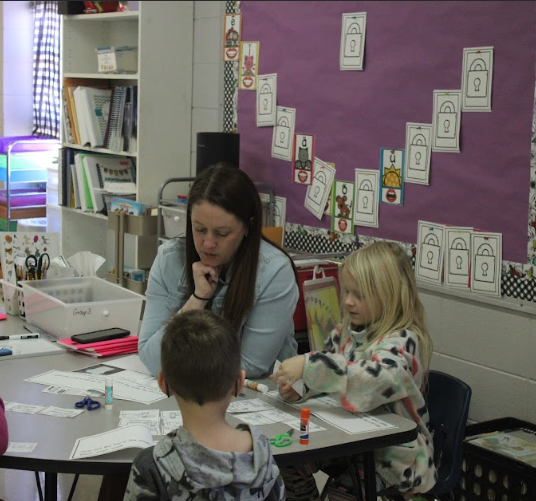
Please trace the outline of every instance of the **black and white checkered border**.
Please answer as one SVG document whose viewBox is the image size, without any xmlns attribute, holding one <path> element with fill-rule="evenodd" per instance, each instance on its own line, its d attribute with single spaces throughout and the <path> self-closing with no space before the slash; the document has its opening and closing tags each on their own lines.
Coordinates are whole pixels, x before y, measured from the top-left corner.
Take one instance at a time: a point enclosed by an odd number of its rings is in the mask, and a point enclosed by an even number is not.
<svg viewBox="0 0 536 501">
<path fill-rule="evenodd" d="M 331 232 L 331 230 L 318 228 L 292 223 L 286 223 L 284 243 L 285 248 L 310 254 L 334 254 L 340 252 L 342 257 L 361 247 L 380 239 L 365 236 L 343 235 Z M 535 281 L 532 274 L 532 265 L 524 265 L 503 260 L 501 284 L 502 295 L 532 302 L 536 301 Z M 414 268 L 416 260 L 416 245 L 398 242 L 397 243 L 405 248 Z"/>
<path fill-rule="evenodd" d="M 237 132 L 237 115 L 238 93 L 238 79 L 239 61 L 224 61 L 224 94 L 223 117 L 223 132 Z M 240 2 L 226 1 L 225 10 L 226 14 L 238 13 Z"/>
</svg>

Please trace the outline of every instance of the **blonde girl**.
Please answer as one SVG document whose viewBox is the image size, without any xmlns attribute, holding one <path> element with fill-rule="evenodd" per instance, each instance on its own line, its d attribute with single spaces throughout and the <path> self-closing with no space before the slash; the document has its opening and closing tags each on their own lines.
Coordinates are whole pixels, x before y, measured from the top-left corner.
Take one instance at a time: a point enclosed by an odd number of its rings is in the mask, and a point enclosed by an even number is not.
<svg viewBox="0 0 536 501">
<path fill-rule="evenodd" d="M 325 343 L 326 351 L 312 352 L 285 360 L 271 377 L 278 384 L 281 395 L 290 402 L 301 399 L 291 386 L 294 382 L 302 378 L 308 390 L 303 399 L 322 393 L 329 393 L 340 402 L 342 407 L 353 413 L 368 412 L 380 407 L 417 422 L 418 436 L 413 442 L 381 449 L 375 452 L 377 490 L 393 486 L 406 493 L 426 492 L 435 485 L 436 471 L 433 462 L 433 449 L 432 438 L 427 428 L 429 418 L 423 394 L 433 348 L 431 339 L 425 325 L 423 307 L 418 295 L 414 273 L 408 256 L 400 246 L 394 243 L 382 241 L 373 243 L 356 251 L 347 257 L 340 269 L 342 321 L 329 335 Z M 283 468 L 282 472 L 287 488 L 287 501 L 307 501 L 317 499 L 319 494 L 312 474 L 325 464 L 316 463 L 294 468 Z"/>
</svg>

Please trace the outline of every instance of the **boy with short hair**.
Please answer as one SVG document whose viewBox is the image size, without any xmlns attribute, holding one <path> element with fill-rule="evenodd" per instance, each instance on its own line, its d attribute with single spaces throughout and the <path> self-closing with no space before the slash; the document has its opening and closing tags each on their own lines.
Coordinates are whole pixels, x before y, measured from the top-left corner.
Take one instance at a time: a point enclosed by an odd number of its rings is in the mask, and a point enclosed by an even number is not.
<svg viewBox="0 0 536 501">
<path fill-rule="evenodd" d="M 240 367 L 240 341 L 226 320 L 207 310 L 191 310 L 172 317 L 165 329 L 161 352 L 162 370 L 158 375 L 158 382 L 162 391 L 175 396 L 182 414 L 183 426 L 170 433 L 154 446 L 141 451 L 134 461 L 125 495 L 124 501 L 143 501 L 153 499 L 180 501 L 205 499 L 220 500 L 265 500 L 276 501 L 285 500 L 285 488 L 279 470 L 272 456 L 269 441 L 257 428 L 242 423 L 235 429 L 225 421 L 225 414 L 233 395 L 237 395 L 244 383 L 245 373 Z"/>
</svg>

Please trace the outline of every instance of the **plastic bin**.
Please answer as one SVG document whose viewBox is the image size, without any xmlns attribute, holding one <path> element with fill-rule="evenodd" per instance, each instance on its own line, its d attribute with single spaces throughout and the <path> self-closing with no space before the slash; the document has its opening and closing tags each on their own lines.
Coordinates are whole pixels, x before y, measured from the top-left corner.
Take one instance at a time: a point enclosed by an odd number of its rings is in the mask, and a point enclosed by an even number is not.
<svg viewBox="0 0 536 501">
<path fill-rule="evenodd" d="M 163 221 L 164 225 L 164 233 L 167 238 L 172 238 L 186 235 L 187 205 L 184 206 L 179 206 L 171 208 L 169 207 L 162 208 Z"/>
<path fill-rule="evenodd" d="M 5 309 L 7 314 L 12 315 L 19 315 L 19 303 L 18 292 L 23 290 L 21 287 L 12 284 L 1 278 L 0 283 L 2 286 L 2 292 Z"/>
<path fill-rule="evenodd" d="M 34 281 L 21 281 L 25 299 L 26 319 L 30 323 L 59 339 L 65 338 L 77 334 L 117 327 L 129 330 L 131 335 L 138 336 L 140 321 L 144 297 L 131 291 L 97 277 L 75 277 L 73 278 L 49 279 Z"/>
<path fill-rule="evenodd" d="M 512 457 L 489 450 L 466 441 L 463 447 L 463 453 L 462 474 L 459 485 L 454 494 L 454 498 L 458 501 L 536 501 L 536 468 L 520 461 Z M 532 431 L 536 434 L 536 424 L 509 417 L 466 426 L 465 437 L 496 431 L 502 431 L 522 428 Z"/>
</svg>

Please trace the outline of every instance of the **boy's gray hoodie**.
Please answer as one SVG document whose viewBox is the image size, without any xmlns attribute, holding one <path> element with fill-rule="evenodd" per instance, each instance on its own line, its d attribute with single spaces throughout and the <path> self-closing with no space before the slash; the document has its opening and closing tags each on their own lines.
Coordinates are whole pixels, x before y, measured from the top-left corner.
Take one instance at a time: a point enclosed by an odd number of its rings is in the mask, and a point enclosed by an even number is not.
<svg viewBox="0 0 536 501">
<path fill-rule="evenodd" d="M 124 501 L 147 501 L 151 500 L 174 501 L 188 500 L 241 501 L 259 500 L 282 501 L 286 498 L 284 484 L 278 468 L 272 456 L 269 441 L 256 427 L 240 424 L 237 429 L 250 430 L 254 449 L 250 453 L 224 452 L 207 448 L 197 442 L 185 428 L 181 427 L 167 435 L 153 447 L 145 449 L 134 460 L 124 499 Z"/>
</svg>

